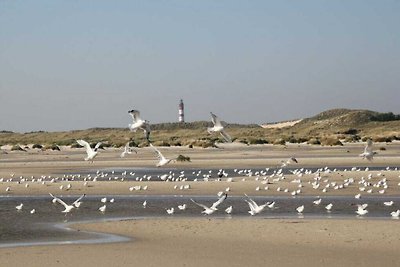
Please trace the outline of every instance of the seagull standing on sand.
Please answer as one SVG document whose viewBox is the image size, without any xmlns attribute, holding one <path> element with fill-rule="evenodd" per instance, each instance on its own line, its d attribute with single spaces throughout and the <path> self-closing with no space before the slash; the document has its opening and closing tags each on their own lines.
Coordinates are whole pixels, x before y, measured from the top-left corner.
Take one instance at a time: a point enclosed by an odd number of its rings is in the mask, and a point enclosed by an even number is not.
<svg viewBox="0 0 400 267">
<path fill-rule="evenodd" d="M 201 211 L 206 215 L 210 215 L 219 209 L 216 208 L 227 198 L 227 194 L 222 195 L 217 201 L 212 204 L 211 207 L 207 207 L 206 205 L 195 202 L 192 198 L 191 200 L 192 202 L 201 207 L 205 210 Z"/>
<path fill-rule="evenodd" d="M 150 127 L 149 121 L 141 119 L 140 116 L 140 112 L 137 110 L 131 110 L 127 112 L 132 116 L 133 122 L 132 124 L 129 124 L 129 127 L 130 131 L 136 132 L 139 128 L 143 130 L 145 135 L 145 137 L 149 142 L 150 132 L 151 132 Z"/>
<path fill-rule="evenodd" d="M 86 156 L 85 161 L 91 161 L 93 163 L 94 158 L 97 156 L 98 152 L 98 148 L 100 147 L 101 143 L 102 142 L 97 143 L 94 149 L 92 149 L 89 143 L 83 140 L 77 140 L 77 143 L 82 146 L 85 147 L 87 155 L 87 158 Z"/>
<path fill-rule="evenodd" d="M 368 161 L 372 161 L 375 154 L 377 154 L 377 152 L 374 152 L 372 149 L 372 140 L 370 139 L 368 139 L 363 153 L 358 156 L 362 157 L 363 159 L 367 159 Z"/>
<path fill-rule="evenodd" d="M 210 112 L 212 117 L 212 121 L 214 125 L 215 126 L 207 128 L 208 133 L 210 134 L 214 132 L 219 132 L 226 142 L 232 142 L 232 140 L 230 136 L 225 132 L 224 127 L 221 122 L 219 118 L 214 114 L 211 112 Z"/>
<path fill-rule="evenodd" d="M 137 155 L 137 151 L 135 150 L 131 147 L 129 145 L 130 142 L 127 142 L 124 148 L 124 150 L 120 155 L 121 158 L 124 158 L 126 154 L 132 154 L 132 151 L 136 153 Z"/>
<path fill-rule="evenodd" d="M 159 160 L 159 162 L 155 165 L 158 167 L 164 166 L 165 165 L 171 162 L 172 161 L 176 161 L 173 159 L 169 159 L 164 157 L 162 153 L 155 147 L 150 143 L 150 147 L 155 151 Z"/>
</svg>

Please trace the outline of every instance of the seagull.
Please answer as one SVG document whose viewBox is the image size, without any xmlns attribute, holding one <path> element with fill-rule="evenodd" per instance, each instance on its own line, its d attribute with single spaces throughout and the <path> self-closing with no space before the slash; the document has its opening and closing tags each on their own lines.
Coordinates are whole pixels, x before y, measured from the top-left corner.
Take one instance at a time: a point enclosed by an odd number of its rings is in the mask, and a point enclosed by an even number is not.
<svg viewBox="0 0 400 267">
<path fill-rule="evenodd" d="M 170 207 L 172 208 L 166 210 L 169 215 L 175 214 L 174 213 L 174 207 Z"/>
<path fill-rule="evenodd" d="M 129 127 L 130 131 L 136 132 L 139 128 L 143 130 L 145 135 L 145 137 L 149 142 L 150 132 L 150 126 L 149 121 L 141 119 L 140 116 L 140 112 L 137 110 L 131 110 L 127 112 L 132 116 L 133 120 L 133 123 L 128 125 L 130 126 Z"/>
<path fill-rule="evenodd" d="M 399 218 L 400 214 L 400 210 L 395 210 L 397 211 L 394 211 L 390 213 L 393 218 Z"/>
<path fill-rule="evenodd" d="M 143 205 L 143 208 L 146 208 L 147 204 L 147 201 L 145 200 L 142 205 Z"/>
<path fill-rule="evenodd" d="M 225 193 L 224 195 L 220 197 L 217 201 L 213 203 L 211 207 L 207 207 L 206 205 L 195 202 L 192 198 L 191 200 L 192 202 L 201 207 L 205 209 L 201 212 L 204 213 L 206 215 L 210 215 L 219 209 L 216 208 L 227 198 L 227 194 Z"/>
<path fill-rule="evenodd" d="M 366 209 L 368 205 L 369 204 L 361 204 L 363 205 L 358 205 L 357 204 L 358 208 L 356 212 L 357 214 L 361 216 L 366 214 L 368 213 L 368 209 L 367 211 Z"/>
<path fill-rule="evenodd" d="M 298 207 L 297 206 L 296 211 L 301 214 L 304 210 L 304 205 Z"/>
<path fill-rule="evenodd" d="M 390 202 L 384 202 L 383 204 L 386 206 L 391 206 L 395 203 L 392 201 L 388 201 Z"/>
<path fill-rule="evenodd" d="M 159 162 L 155 165 L 158 167 L 164 166 L 165 165 L 171 162 L 172 161 L 176 161 L 173 159 L 169 159 L 164 157 L 162 153 L 155 147 L 150 143 L 150 147 L 155 151 L 159 160 Z"/>
<path fill-rule="evenodd" d="M 17 206 L 16 207 L 17 211 L 21 211 L 23 207 L 23 203 L 22 203 Z"/>
<path fill-rule="evenodd" d="M 377 152 L 374 152 L 372 149 L 372 141 L 373 140 L 369 139 L 368 140 L 363 153 L 358 156 L 362 157 L 363 159 L 367 159 L 368 161 L 372 161 L 375 154 L 377 154 Z"/>
<path fill-rule="evenodd" d="M 76 204 L 79 203 L 78 206 L 79 207 L 81 202 L 79 201 L 86 195 L 84 194 L 81 196 L 70 205 L 66 204 L 64 201 L 57 197 L 56 197 L 50 193 L 49 193 L 51 197 L 57 201 L 58 203 L 62 204 L 65 208 L 66 209 L 61 212 L 65 213 L 69 213 L 73 208 L 77 208 Z"/>
<path fill-rule="evenodd" d="M 30 214 L 34 214 L 36 211 L 37 210 L 33 209 L 30 211 Z"/>
<path fill-rule="evenodd" d="M 219 132 L 226 142 L 232 142 L 232 140 L 230 136 L 225 132 L 224 127 L 221 122 L 219 118 L 214 114 L 211 112 L 210 112 L 212 117 L 212 121 L 214 125 L 215 126 L 207 128 L 208 133 L 210 134 L 214 132 Z"/>
<path fill-rule="evenodd" d="M 322 199 L 320 198 L 318 199 L 314 201 L 313 200 L 313 204 L 318 205 L 321 203 Z"/>
<path fill-rule="evenodd" d="M 105 197 L 100 200 L 102 203 L 106 203 L 107 202 L 107 198 Z"/>
<path fill-rule="evenodd" d="M 325 209 L 329 212 L 330 212 L 333 206 L 332 202 L 331 204 L 330 202 L 329 204 L 325 206 Z"/>
<path fill-rule="evenodd" d="M 132 150 L 133 151 L 137 154 L 137 151 L 130 147 L 129 144 L 131 142 L 127 142 L 124 148 L 124 150 L 120 155 L 121 158 L 124 158 L 126 154 L 132 154 Z"/>
<path fill-rule="evenodd" d="M 298 163 L 298 161 L 294 156 L 285 161 L 281 161 L 282 165 L 281 163 L 281 168 L 285 167 L 292 163 Z"/>
<path fill-rule="evenodd" d="M 248 203 L 250 209 L 249 213 L 253 216 L 259 213 L 264 210 L 265 207 L 271 203 L 266 203 L 262 205 L 259 205 L 252 199 L 245 194 L 245 196 L 248 198 L 244 200 Z"/>
<path fill-rule="evenodd" d="M 92 148 L 91 148 L 89 143 L 83 140 L 77 140 L 77 143 L 82 146 L 86 148 L 87 158 L 86 156 L 85 161 L 89 161 L 89 160 L 93 163 L 94 158 L 97 156 L 98 152 L 98 148 L 100 147 L 101 143 L 102 142 L 98 142 L 93 150 Z"/>
<path fill-rule="evenodd" d="M 229 206 L 229 207 L 225 209 L 225 211 L 227 214 L 231 214 L 232 212 L 232 208 L 233 210 L 232 206 Z"/>
<path fill-rule="evenodd" d="M 183 205 L 178 205 L 178 209 L 181 210 L 185 210 L 186 208 L 186 204 L 181 204 Z"/>
<path fill-rule="evenodd" d="M 100 212 L 105 213 L 106 208 L 106 204 L 102 206 L 99 208 L 99 210 Z"/>
</svg>

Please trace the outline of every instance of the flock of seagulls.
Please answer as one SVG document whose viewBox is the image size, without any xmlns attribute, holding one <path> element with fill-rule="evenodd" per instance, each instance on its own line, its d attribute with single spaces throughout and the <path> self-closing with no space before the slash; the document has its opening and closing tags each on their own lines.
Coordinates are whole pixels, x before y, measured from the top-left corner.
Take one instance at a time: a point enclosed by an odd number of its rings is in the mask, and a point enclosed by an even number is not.
<svg viewBox="0 0 400 267">
<path fill-rule="evenodd" d="M 43 176 L 39 178 L 28 178 L 20 176 L 17 180 L 12 174 L 10 179 L 0 178 L 0 183 L 14 183 L 27 185 L 35 183 L 39 183 L 45 186 L 49 184 L 64 181 L 84 182 L 85 187 L 90 180 L 92 187 L 99 177 L 106 178 L 110 180 L 121 181 L 128 177 L 137 181 L 150 181 L 154 178 L 160 181 L 169 182 L 174 189 L 191 190 L 191 185 L 195 187 L 195 182 L 221 182 L 226 182 L 226 186 L 233 182 L 250 181 L 256 181 L 260 184 L 253 190 L 258 191 L 275 190 L 289 197 L 295 198 L 303 193 L 302 189 L 315 190 L 317 195 L 336 190 L 340 191 L 349 188 L 356 189 L 360 192 L 353 196 L 357 203 L 347 206 L 357 205 L 357 209 L 353 212 L 358 216 L 364 216 L 369 213 L 368 204 L 362 202 L 365 194 L 385 194 L 389 187 L 388 180 L 395 181 L 393 175 L 400 174 L 397 168 L 392 169 L 388 167 L 380 171 L 369 172 L 369 168 L 362 169 L 354 167 L 340 171 L 326 167 L 312 170 L 301 168 L 287 171 L 288 175 L 283 173 L 284 168 L 276 169 L 265 168 L 260 170 L 244 169 L 236 169 L 232 170 L 238 177 L 234 178 L 225 170 L 201 170 L 192 172 L 193 184 L 184 184 L 188 178 L 184 170 L 176 173 L 171 170 L 164 174 L 160 174 L 153 176 L 146 174 L 142 177 L 136 176 L 134 172 L 121 171 L 121 174 L 112 171 L 108 173 L 97 171 L 93 177 L 91 173 L 84 176 L 77 174 L 71 174 L 60 177 Z M 194 199 L 189 200 L 196 206 L 202 208 L 201 214 L 210 215 L 218 211 L 221 204 L 227 199 L 233 187 L 229 186 L 217 193 L 218 198 L 214 203 L 207 205 Z M 257 202 L 245 193 L 243 199 L 249 207 L 248 213 L 252 216 L 258 215 L 268 209 L 277 209 L 283 207 L 276 207 L 276 202 L 272 201 L 261 203 Z M 62 213 L 69 214 L 80 207 L 85 194 L 70 203 L 53 194 L 49 193 L 53 203 L 63 207 Z M 313 212 L 312 206 L 319 206 L 324 202 L 323 197 L 318 197 L 309 204 L 305 203 L 293 210 L 301 216 L 305 212 Z M 173 215 L 177 211 L 185 211 L 190 203 L 181 203 L 174 207 L 165 208 L 167 214 Z M 114 203 L 114 198 L 109 200 L 105 197 L 100 200 L 101 206 L 97 209 L 102 213 L 106 213 L 108 203 Z M 334 203 L 326 202 L 322 207 L 327 213 L 340 211 L 336 208 Z M 147 190 L 148 185 L 138 185 L 129 187 L 129 191 Z M 382 203 L 382 207 L 392 207 L 395 203 L 395 199 L 388 199 Z M 72 187 L 72 183 L 60 186 L 60 191 L 69 191 Z M 391 209 L 390 216 L 397 219 L 400 213 L 397 209 Z M 24 209 L 24 203 L 20 203 L 14 207 L 19 212 Z M 233 205 L 224 209 L 226 214 L 233 214 Z M 356 172 L 360 172 L 360 178 L 350 177 Z M 9 185 L 6 190 L 8 194 L 13 191 Z M 335 174 L 335 180 L 330 180 L 330 174 Z M 143 203 L 143 208 L 147 208 L 147 199 Z M 30 213 L 35 214 L 38 210 L 32 209 Z M 348 170 L 352 172 L 347 174 Z M 400 186 L 400 182 L 396 185 Z"/>
<path fill-rule="evenodd" d="M 140 111 L 136 110 L 131 110 L 127 112 L 132 116 L 133 122 L 132 124 L 128 124 L 129 131 L 135 132 L 139 129 L 143 130 L 145 137 L 148 142 L 150 147 L 154 150 L 159 161 L 155 166 L 160 167 L 167 165 L 168 163 L 176 161 L 176 159 L 168 159 L 152 144 L 150 140 L 150 136 L 151 130 L 149 121 L 145 120 L 140 117 Z M 219 132 L 226 142 L 232 142 L 232 140 L 228 133 L 224 130 L 224 126 L 222 124 L 220 120 L 216 115 L 211 112 L 212 121 L 214 126 L 207 128 L 208 133 Z M 85 161 L 89 161 L 93 164 L 94 159 L 98 154 L 98 150 L 101 146 L 101 142 L 97 143 L 95 147 L 91 148 L 90 144 L 84 140 L 77 140 L 77 143 L 82 146 L 86 149 L 87 157 L 84 158 Z M 123 158 L 128 154 L 132 154 L 132 151 L 137 154 L 137 151 L 130 146 L 128 141 L 120 155 L 121 158 Z"/>
<path fill-rule="evenodd" d="M 313 179 L 307 183 L 315 190 L 318 190 L 325 194 L 328 190 L 341 190 L 355 184 L 354 178 L 348 178 L 341 182 L 331 182 L 326 177 L 324 180 L 320 173 L 329 173 L 337 171 L 335 170 L 331 171 L 327 166 L 323 169 L 319 169 L 314 173 L 303 168 L 290 171 L 295 177 L 290 183 L 298 184 L 297 189 L 291 191 L 287 188 L 278 187 L 275 191 L 287 193 L 294 197 L 302 193 L 302 187 L 305 186 L 302 180 L 303 176 L 308 175 L 315 175 Z M 165 157 L 151 142 L 150 137 L 151 130 L 149 121 L 142 119 L 138 110 L 132 110 L 128 111 L 132 118 L 132 123 L 128 125 L 130 131 L 135 132 L 143 129 L 144 135 L 150 146 L 158 158 L 157 167 L 162 167 L 176 160 L 177 159 Z M 269 190 L 269 185 L 285 180 L 286 178 L 282 170 L 286 167 L 292 164 L 297 164 L 298 160 L 294 156 L 280 162 L 280 169 L 274 171 L 271 175 L 267 176 L 267 172 L 255 172 L 256 181 L 261 180 L 261 184 L 255 188 L 256 191 L 265 190 Z M 359 191 L 362 192 L 372 193 L 374 188 L 378 188 L 380 194 L 384 194 L 388 187 L 386 177 L 373 184 L 371 181 L 372 173 L 366 178 L 362 177 L 359 182 Z M 190 198 L 192 203 L 203 209 L 201 213 L 205 215 L 210 215 L 218 211 L 218 206 L 227 199 L 230 188 L 226 187 L 225 192 L 222 191 L 218 193 L 218 199 L 210 206 L 198 202 Z M 248 205 L 249 208 L 248 213 L 252 216 L 259 214 L 267 208 L 272 209 L 276 209 L 275 201 L 260 204 L 245 194 L 244 200 Z M 232 142 L 232 138 L 226 131 L 221 121 L 215 114 L 211 112 L 211 120 L 214 126 L 207 128 L 208 134 L 219 133 L 226 142 Z M 65 208 L 61 212 L 67 214 L 74 210 L 79 208 L 85 195 L 82 195 L 69 205 L 60 198 L 49 193 L 54 204 L 59 204 Z M 84 140 L 77 140 L 77 143 L 85 148 L 87 156 L 83 160 L 93 162 L 99 152 L 99 149 L 102 143 L 98 142 L 93 149 L 88 142 Z M 372 145 L 372 141 L 368 140 L 364 150 L 359 156 L 369 161 L 372 161 L 377 152 L 373 151 Z M 161 181 L 185 181 L 183 172 L 177 179 L 170 173 L 159 177 Z M 365 216 L 368 212 L 368 204 L 358 204 L 355 213 L 359 216 Z M 130 142 L 127 142 L 120 156 L 122 158 L 137 151 L 130 146 Z M 219 170 L 217 181 L 224 177 L 228 183 L 233 181 L 224 170 Z M 100 212 L 105 213 L 107 208 L 107 199 L 103 198 L 101 201 L 103 205 L 98 208 Z M 243 170 L 239 171 L 235 169 L 238 174 L 242 174 L 249 177 L 254 176 L 251 170 Z M 147 190 L 147 186 L 135 186 L 129 188 L 130 191 L 137 190 Z M 335 206 L 331 203 L 329 203 L 324 206 L 326 212 L 331 212 Z M 303 214 L 306 208 L 304 204 L 295 209 L 298 214 Z M 389 213 L 394 218 L 399 218 L 400 214 L 400 209 Z M 185 211 L 187 207 L 187 203 L 177 205 L 177 210 Z M 319 206 L 322 202 L 322 198 L 318 198 L 312 201 L 312 205 Z M 175 207 L 166 208 L 167 214 L 171 215 L 175 213 Z M 226 214 L 232 214 L 233 208 L 231 205 L 224 210 Z M 395 201 L 385 201 L 384 206 L 391 207 Z M 15 207 L 17 211 L 21 211 L 24 206 L 23 202 Z M 203 175 L 203 182 L 208 182 L 211 175 Z M 179 189 L 184 190 L 190 189 L 190 185 L 181 185 Z M 361 193 L 357 193 L 354 198 L 360 200 L 362 197 Z M 143 201 L 143 208 L 147 208 L 147 201 Z M 33 209 L 29 212 L 34 215 L 37 211 Z M 11 188 L 7 187 L 5 192 L 10 192 Z M 70 183 L 65 190 L 71 189 Z M 116 200 L 112 199 L 108 201 L 112 203 Z M 85 186 L 89 182 L 85 179 Z M 174 189 L 179 188 L 175 184 Z M 63 191 L 63 185 L 59 188 Z M 147 177 L 149 181 L 151 177 Z M 193 181 L 197 182 L 197 178 Z"/>
</svg>

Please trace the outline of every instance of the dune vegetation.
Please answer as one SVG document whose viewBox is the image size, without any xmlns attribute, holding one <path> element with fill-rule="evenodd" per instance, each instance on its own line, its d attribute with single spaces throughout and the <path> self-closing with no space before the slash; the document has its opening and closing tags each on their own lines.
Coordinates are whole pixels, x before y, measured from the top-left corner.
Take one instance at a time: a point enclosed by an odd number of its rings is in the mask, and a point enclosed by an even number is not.
<svg viewBox="0 0 400 267">
<path fill-rule="evenodd" d="M 232 137 L 234 142 L 238 142 L 250 145 L 257 144 L 270 144 L 283 145 L 287 143 L 305 143 L 317 145 L 326 145 L 331 146 L 340 145 L 344 142 L 353 142 L 364 141 L 369 137 L 375 142 L 390 142 L 394 140 L 400 140 L 400 116 L 392 113 L 381 113 L 365 110 L 333 109 L 302 120 L 292 126 L 280 128 L 279 127 L 265 128 L 254 124 L 246 125 L 227 123 L 226 130 Z M 0 131 L 0 146 L 7 145 L 24 147 L 29 146 L 38 149 L 49 149 L 56 150 L 62 146 L 80 147 L 76 144 L 76 139 L 84 139 L 93 144 L 102 141 L 104 147 L 122 147 L 129 141 L 131 145 L 140 147 L 149 145 L 141 131 L 131 132 L 126 128 L 90 128 L 92 129 L 57 132 L 46 132 L 42 131 L 23 133 L 16 133 L 8 131 Z M 215 142 L 223 142 L 222 137 L 217 134 L 209 135 L 206 128 L 211 126 L 211 122 L 200 121 L 187 123 L 164 123 L 152 125 L 151 140 L 155 146 L 178 146 L 201 147 L 205 148 L 215 146 Z"/>
</svg>

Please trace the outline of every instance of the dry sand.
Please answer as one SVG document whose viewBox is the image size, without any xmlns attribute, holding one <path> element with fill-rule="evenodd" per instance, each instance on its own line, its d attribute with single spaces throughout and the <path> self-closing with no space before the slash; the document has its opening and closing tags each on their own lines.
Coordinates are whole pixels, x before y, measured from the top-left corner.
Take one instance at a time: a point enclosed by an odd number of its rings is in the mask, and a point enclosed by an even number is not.
<svg viewBox="0 0 400 267">
<path fill-rule="evenodd" d="M 188 219 L 155 219 L 75 225 L 76 229 L 113 233 L 133 237 L 132 241 L 124 243 L 81 245 L 64 245 L 9 248 L 0 249 L 1 266 L 180 266 L 381 266 L 397 266 L 400 261 L 400 255 L 397 250 L 400 246 L 400 234 L 397 220 L 306 220 L 260 219 L 255 217 L 226 219 L 209 219 L 205 217 Z M 166 155 L 189 155 L 192 159 L 192 163 L 179 163 L 170 167 L 236 168 L 267 167 L 278 166 L 281 160 L 293 155 L 299 159 L 301 167 L 314 166 L 382 166 L 399 164 L 398 144 L 384 145 L 388 150 L 380 152 L 372 164 L 357 157 L 362 149 L 362 145 L 328 148 L 305 146 L 274 147 L 270 146 L 237 146 L 212 149 L 162 148 Z M 67 172 L 81 172 L 89 169 L 142 166 L 154 166 L 155 162 L 154 155 L 147 149 L 141 149 L 137 155 L 123 159 L 117 158 L 120 151 L 114 150 L 103 151 L 92 165 L 82 161 L 83 150 L 70 150 L 58 152 L 10 152 L 0 157 L 0 177 L 10 178 L 10 173 L 27 176 L 32 175 L 57 175 Z M 238 177 L 233 183 L 221 182 L 186 182 L 182 183 L 150 182 L 103 182 L 89 183 L 90 187 L 84 187 L 82 182 L 72 182 L 72 189 L 64 194 L 183 194 L 213 194 L 229 186 L 232 194 L 270 195 L 285 194 L 274 189 L 279 186 L 292 189 L 297 185 L 289 182 L 295 178 L 289 175 L 286 180 L 272 185 L 269 191 L 254 191 L 260 183 L 252 178 L 242 183 Z M 9 194 L 23 195 L 30 194 L 46 194 L 50 192 L 60 194 L 59 183 L 49 185 L 31 184 L 29 188 L 13 183 Z M 398 172 L 384 172 L 390 184 L 387 194 L 398 194 Z M 365 172 L 326 174 L 331 181 L 341 181 L 347 177 L 359 178 L 368 174 Z M 358 187 L 354 186 L 342 191 L 328 191 L 327 195 L 350 195 L 358 192 Z M 128 188 L 137 184 L 148 185 L 149 190 L 129 192 Z M 177 191 L 172 188 L 176 184 L 191 184 L 191 190 Z M 316 195 L 309 185 L 302 188 L 303 194 Z M 5 193 L 5 188 L 10 183 L 0 183 L 0 192 Z M 314 176 L 302 178 L 305 184 Z"/>
<path fill-rule="evenodd" d="M 245 219 L 217 219 L 200 218 L 196 219 L 156 219 L 76 225 L 75 228 L 83 230 L 93 230 L 118 234 L 133 237 L 131 242 L 110 244 L 45 246 L 0 249 L 0 255 L 3 266 L 118 266 L 282 266 L 397 266 L 400 260 L 398 249 L 400 245 L 400 233 L 398 229 L 398 221 L 346 220 L 290 220 L 249 218 Z"/>
</svg>

